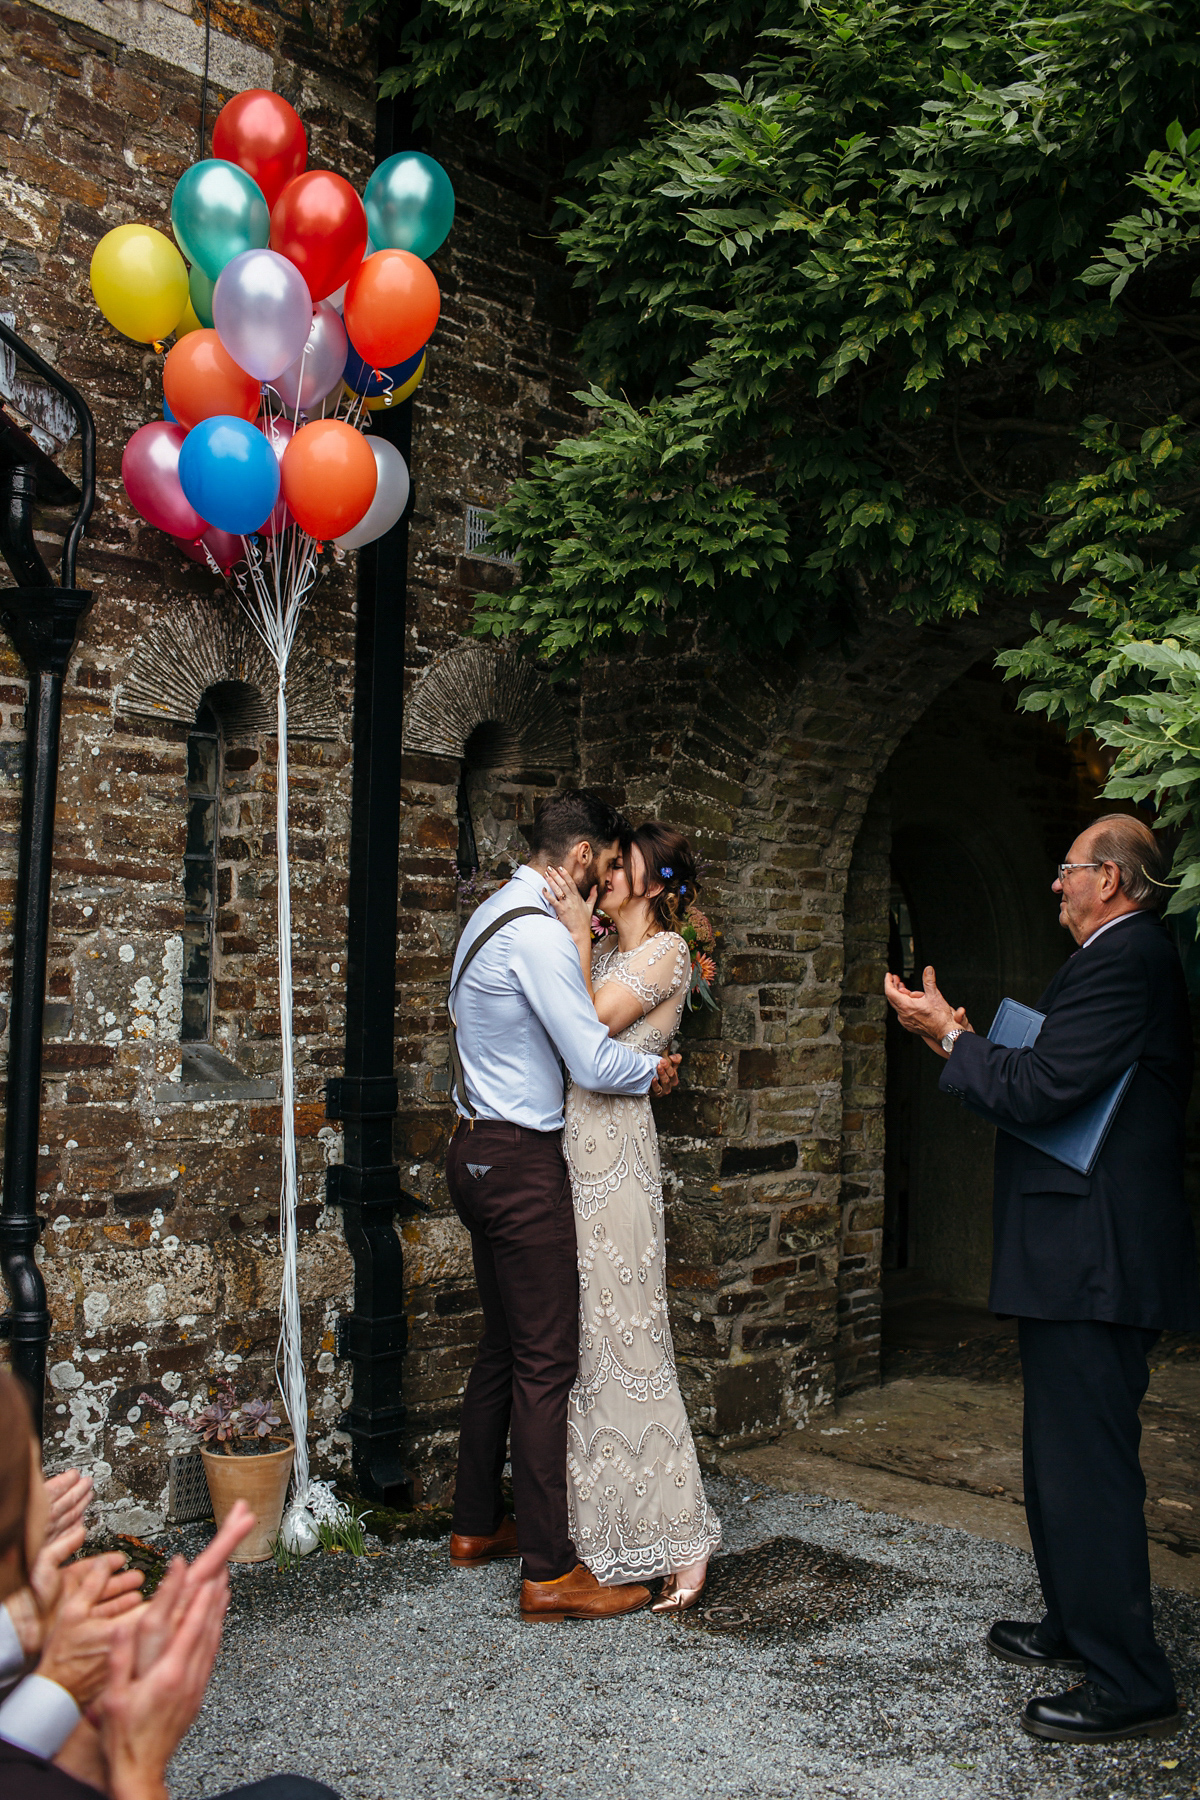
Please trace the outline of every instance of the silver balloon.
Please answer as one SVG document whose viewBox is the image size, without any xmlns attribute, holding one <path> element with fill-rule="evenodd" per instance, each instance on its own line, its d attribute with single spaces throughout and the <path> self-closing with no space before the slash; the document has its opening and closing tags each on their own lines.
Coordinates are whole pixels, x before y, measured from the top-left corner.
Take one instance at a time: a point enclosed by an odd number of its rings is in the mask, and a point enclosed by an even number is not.
<svg viewBox="0 0 1200 1800">
<path fill-rule="evenodd" d="M 313 320 L 313 307 L 307 284 L 297 268 L 283 256 L 268 249 L 253 249 L 234 257 L 221 272 L 212 296 L 214 326 L 225 349 L 239 366 L 260 381 L 273 382 L 302 354 Z"/>
<path fill-rule="evenodd" d="M 269 383 L 289 412 L 312 411 L 340 382 L 346 362 L 348 342 L 344 324 L 329 300 L 318 303 L 314 311 L 306 345 L 300 356 L 278 377 Z"/>
<path fill-rule="evenodd" d="M 334 540 L 336 546 L 347 550 L 361 548 L 382 536 L 399 520 L 408 501 L 410 489 L 409 474 L 403 456 L 388 440 L 368 434 L 366 441 L 375 457 L 377 468 L 377 483 L 375 496 L 365 515 L 350 531 Z"/>
</svg>

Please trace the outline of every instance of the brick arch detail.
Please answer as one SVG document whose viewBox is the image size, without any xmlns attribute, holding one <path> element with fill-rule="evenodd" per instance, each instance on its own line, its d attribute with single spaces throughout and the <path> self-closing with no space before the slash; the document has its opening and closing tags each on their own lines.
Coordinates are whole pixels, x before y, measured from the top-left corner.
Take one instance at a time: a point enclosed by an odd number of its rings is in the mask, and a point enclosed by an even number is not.
<svg viewBox="0 0 1200 1800">
<path fill-rule="evenodd" d="M 834 1398 L 839 1329 L 839 1265 L 852 1261 L 859 1200 L 847 1176 L 861 1147 L 844 1138 L 847 1060 L 842 1028 L 848 881 L 871 795 L 897 744 L 937 696 L 977 660 L 1021 630 L 1023 615 L 1000 613 L 948 627 L 917 627 L 897 617 L 874 617 L 847 657 L 826 653 L 801 667 L 715 659 L 698 651 L 591 668 L 581 696 L 583 779 L 614 793 L 636 815 L 657 814 L 688 832 L 708 866 L 705 905 L 721 934 L 721 1014 L 687 1019 L 684 1088 L 658 1111 L 670 1163 L 668 1241 L 673 1327 L 694 1426 L 709 1450 L 751 1442 L 802 1421 Z M 864 1297 L 843 1278 L 843 1305 L 878 1314 L 877 1273 Z"/>
</svg>

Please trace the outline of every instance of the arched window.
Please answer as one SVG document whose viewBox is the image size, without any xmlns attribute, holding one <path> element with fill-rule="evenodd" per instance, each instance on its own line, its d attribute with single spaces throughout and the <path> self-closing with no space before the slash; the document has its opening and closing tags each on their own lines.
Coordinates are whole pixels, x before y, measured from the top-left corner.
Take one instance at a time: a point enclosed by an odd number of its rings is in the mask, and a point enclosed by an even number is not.
<svg viewBox="0 0 1200 1800">
<path fill-rule="evenodd" d="M 215 955 L 215 928 L 222 744 L 219 718 L 207 698 L 201 700 L 194 727 L 187 740 L 187 822 L 183 881 L 185 910 L 181 1039 L 186 1042 L 210 1042 L 212 1033 L 212 992 Z"/>
</svg>

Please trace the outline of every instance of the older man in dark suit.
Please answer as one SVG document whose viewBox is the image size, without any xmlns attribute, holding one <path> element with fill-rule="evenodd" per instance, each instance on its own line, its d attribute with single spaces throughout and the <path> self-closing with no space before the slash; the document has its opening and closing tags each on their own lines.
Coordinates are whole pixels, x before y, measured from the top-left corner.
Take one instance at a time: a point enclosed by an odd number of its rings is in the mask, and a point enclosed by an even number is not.
<svg viewBox="0 0 1200 1800">
<path fill-rule="evenodd" d="M 1088 1176 L 1000 1129 L 995 1152 L 992 1310 L 1018 1319 L 1024 1386 L 1024 1478 L 1027 1518 L 1047 1613 L 1039 1623 L 995 1622 L 986 1641 L 996 1655 L 1038 1670 L 1073 1670 L 1083 1678 L 1065 1692 L 1031 1699 L 1021 1721 L 1036 1736 L 1092 1744 L 1172 1732 L 1180 1718 L 1171 1671 L 1153 1633 L 1138 1410 L 1148 1383 L 1147 1357 L 1162 1330 L 1200 1328 L 1200 1291 L 1192 1226 L 1183 1191 L 1184 1113 L 1192 1078 L 1192 1036 L 1183 972 L 1174 943 L 1156 914 L 1165 894 L 1165 862 L 1150 829 L 1129 815 L 1107 815 L 1078 836 L 1058 871 L 1059 919 L 1079 945 L 1037 1004 L 1046 1017 L 1034 1044 L 1013 1050 L 988 1042 L 940 994 L 931 968 L 918 995 L 888 975 L 886 995 L 902 1023 L 947 1060 L 940 1087 L 1018 1126 L 1053 1125 L 1102 1092 L 1135 1062 L 1135 1074 Z"/>
</svg>

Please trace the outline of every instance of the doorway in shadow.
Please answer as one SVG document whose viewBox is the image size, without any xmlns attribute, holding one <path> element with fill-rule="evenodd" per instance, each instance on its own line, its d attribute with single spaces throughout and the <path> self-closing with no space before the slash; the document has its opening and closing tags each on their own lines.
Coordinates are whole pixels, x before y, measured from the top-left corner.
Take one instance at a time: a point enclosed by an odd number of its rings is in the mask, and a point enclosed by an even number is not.
<svg viewBox="0 0 1200 1800">
<path fill-rule="evenodd" d="M 941 696 L 898 747 L 880 784 L 891 827 L 888 967 L 918 988 L 924 966 L 933 965 L 941 990 L 953 1004 L 965 1006 L 974 1029 L 986 1033 L 1001 997 L 1034 1004 L 1072 946 L 1057 922 L 1057 901 L 1050 891 L 1056 864 L 1077 832 L 1103 809 L 1095 800 L 1105 767 L 1087 745 L 1068 745 L 1060 732 L 1039 718 L 1017 713 L 1009 692 L 986 664 L 970 672 Z M 922 1041 L 904 1032 L 887 1009 L 882 1353 L 884 1376 L 901 1372 L 908 1353 L 944 1352 L 961 1370 L 1015 1356 L 1014 1329 L 993 1319 L 986 1309 L 991 1257 L 991 1178 L 994 1131 L 937 1089 L 943 1063 Z"/>
</svg>

